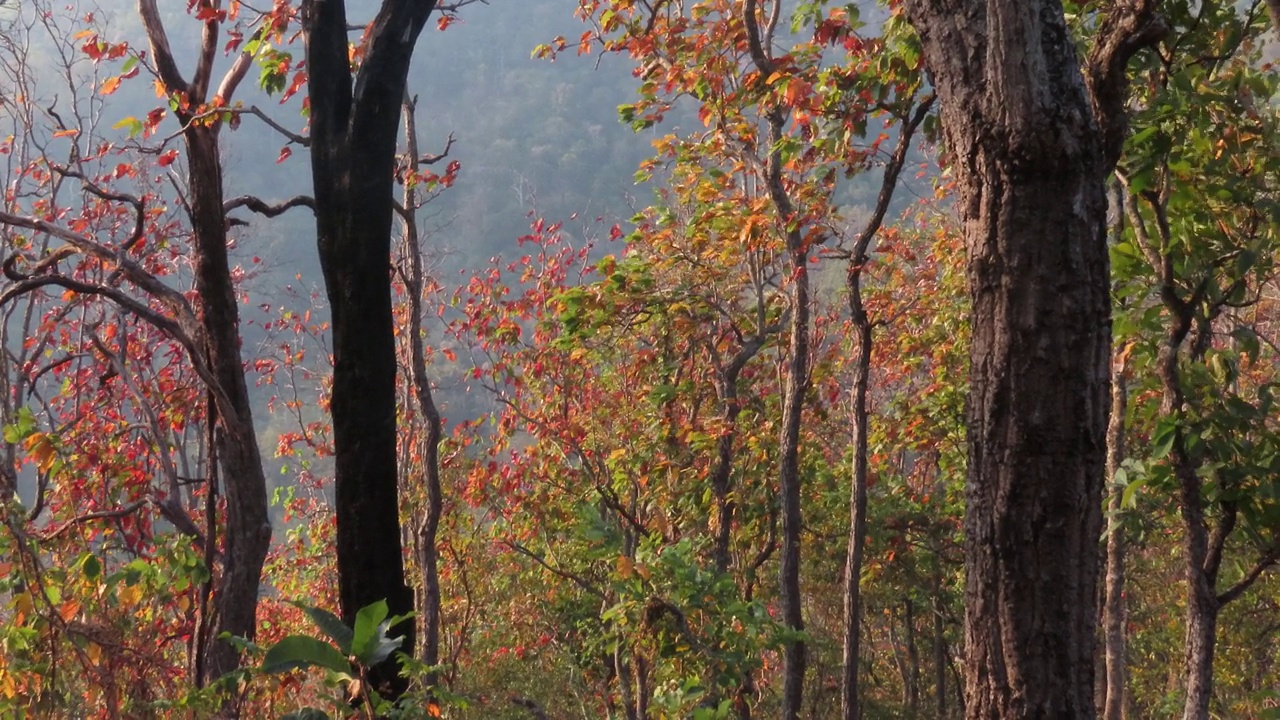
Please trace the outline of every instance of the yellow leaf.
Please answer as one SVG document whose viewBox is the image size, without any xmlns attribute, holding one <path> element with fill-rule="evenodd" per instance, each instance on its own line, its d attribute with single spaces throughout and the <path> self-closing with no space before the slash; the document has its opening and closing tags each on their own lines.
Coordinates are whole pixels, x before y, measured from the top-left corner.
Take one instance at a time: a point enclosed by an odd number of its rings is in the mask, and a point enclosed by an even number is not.
<svg viewBox="0 0 1280 720">
<path fill-rule="evenodd" d="M 142 598 L 143 593 L 141 587 L 135 585 L 124 587 L 118 591 L 118 598 L 123 605 L 130 606 L 138 604 Z"/>
<path fill-rule="evenodd" d="M 25 443 L 26 450 L 31 458 L 35 463 L 40 472 L 48 472 L 56 458 L 56 449 L 48 434 L 37 432 L 28 437 Z"/>
<path fill-rule="evenodd" d="M 81 31 L 77 32 L 70 37 L 71 41 L 78 41 L 95 35 L 95 31 L 86 29 Z"/>
<path fill-rule="evenodd" d="M 107 96 L 115 92 L 118 88 L 121 82 L 119 76 L 114 76 L 108 78 L 101 83 L 99 90 L 100 95 Z"/>
</svg>

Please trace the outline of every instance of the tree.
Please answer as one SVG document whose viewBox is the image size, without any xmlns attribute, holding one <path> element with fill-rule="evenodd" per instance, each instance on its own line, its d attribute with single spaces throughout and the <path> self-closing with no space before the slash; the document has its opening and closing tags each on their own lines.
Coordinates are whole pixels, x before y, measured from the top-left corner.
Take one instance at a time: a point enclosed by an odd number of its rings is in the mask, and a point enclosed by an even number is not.
<svg viewBox="0 0 1280 720">
<path fill-rule="evenodd" d="M 1223 608 L 1243 595 L 1280 557 L 1271 529 L 1276 515 L 1273 461 L 1280 439 L 1265 419 L 1273 414 L 1271 364 L 1262 357 L 1267 335 L 1257 309 L 1274 277 L 1277 235 L 1275 178 L 1280 167 L 1272 143 L 1278 122 L 1275 110 L 1252 99 L 1275 96 L 1276 74 L 1260 68 L 1260 52 L 1269 30 L 1260 6 L 1203 8 L 1170 3 L 1166 9 L 1174 32 L 1163 45 L 1167 54 L 1197 59 L 1186 63 L 1153 62 L 1145 70 L 1136 128 L 1120 170 L 1127 235 L 1115 249 L 1121 289 L 1136 307 L 1125 315 L 1125 327 L 1144 341 L 1149 372 L 1158 382 L 1161 416 L 1152 432 L 1153 479 L 1175 499 L 1183 527 L 1187 601 L 1184 653 L 1186 693 L 1183 718 L 1195 720 L 1209 717 L 1219 618 Z M 1237 533 L 1246 536 L 1243 570 L 1231 569 L 1231 554 Z M 1139 316 L 1155 304 L 1157 322 Z"/>
<path fill-rule="evenodd" d="M 1035 2 L 908 0 L 907 14 L 919 33 L 941 103 L 941 123 L 959 190 L 959 208 L 964 221 L 972 311 L 972 379 L 969 409 L 969 474 L 966 517 L 966 692 L 968 717 L 1092 717 L 1097 563 L 1107 419 L 1110 310 L 1104 183 L 1119 155 L 1125 135 L 1124 108 L 1129 57 L 1164 32 L 1153 2 L 1112 3 L 1098 10 L 1098 31 L 1083 68 L 1057 0 Z"/>
<path fill-rule="evenodd" d="M 197 684 L 204 685 L 239 667 L 239 650 L 220 637 L 223 633 L 250 639 L 254 638 L 261 569 L 271 540 L 265 479 L 255 433 L 240 347 L 238 300 L 227 255 L 229 211 L 242 207 L 274 215 L 293 205 L 274 208 L 253 197 L 224 200 L 219 131 L 232 115 L 224 110 L 255 60 L 255 51 L 240 50 L 218 86 L 211 85 L 222 24 L 237 21 L 235 7 L 228 13 L 205 1 L 191 5 L 204 26 L 198 63 L 190 82 L 179 71 L 154 0 L 140 0 L 138 8 L 151 50 L 150 56 L 131 50 L 127 43 L 110 44 L 91 31 L 83 50 L 95 63 L 128 58 L 121 74 L 104 79 L 97 92 L 110 96 L 123 80 L 137 75 L 140 61 L 157 80 L 158 90 L 169 100 L 187 150 L 186 190 L 182 197 L 193 237 L 192 256 L 197 304 L 190 308 L 177 290 L 169 288 L 141 267 L 131 267 L 126 257 L 144 237 L 146 206 L 153 198 L 105 191 L 81 167 L 81 152 L 73 148 L 73 165 L 58 171 L 62 176 L 79 181 L 87 193 L 105 202 L 132 205 L 138 224 L 131 238 L 117 249 L 85 237 L 76 237 L 50 223 L 5 214 L 4 222 L 56 236 L 83 253 L 120 264 L 120 273 L 164 305 L 172 320 L 131 305 L 112 288 L 77 285 L 44 267 L 40 278 L 23 277 L 11 292 L 27 291 L 48 284 L 62 284 L 73 291 L 106 296 L 183 343 L 207 390 L 210 466 L 206 499 L 210 503 L 209 518 L 216 518 L 217 484 L 225 485 L 226 525 L 220 554 L 215 552 L 218 535 L 213 521 L 205 528 L 208 560 L 221 559 L 215 598 L 216 608 L 203 619 L 217 618 L 202 628 L 196 665 Z M 167 114 L 158 108 L 141 121 L 129 117 L 117 125 L 149 137 Z M 179 156 L 177 150 L 165 151 L 163 144 L 149 150 L 160 158 L 159 167 L 167 166 Z M 259 36 L 271 31 L 272 14 L 256 17 Z M 73 135 L 91 127 L 62 128 Z"/>
<path fill-rule="evenodd" d="M 436 0 L 385 0 L 366 30 L 353 74 L 345 2 L 304 0 L 301 10 L 309 80 L 312 168 L 317 211 L 317 240 L 332 316 L 334 369 L 331 405 L 334 433 L 338 563 L 342 619 L 351 624 L 359 608 L 386 599 L 392 615 L 406 615 L 413 610 L 413 595 L 405 581 L 399 517 L 396 445 L 396 359 L 391 294 L 391 245 L 394 207 L 393 195 L 399 122 L 413 48 L 430 14 L 436 9 Z M 372 669 L 374 686 L 396 695 L 407 687 L 390 660 Z M 407 648 L 414 646 L 413 622 L 404 623 Z"/>
</svg>

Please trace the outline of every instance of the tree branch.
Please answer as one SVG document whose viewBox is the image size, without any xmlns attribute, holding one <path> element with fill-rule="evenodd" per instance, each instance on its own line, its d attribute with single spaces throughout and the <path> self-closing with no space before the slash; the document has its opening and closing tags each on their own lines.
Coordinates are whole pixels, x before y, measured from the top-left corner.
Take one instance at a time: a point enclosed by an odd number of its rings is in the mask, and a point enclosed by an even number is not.
<svg viewBox="0 0 1280 720">
<path fill-rule="evenodd" d="M 270 127 L 285 137 L 291 142 L 304 147 L 311 147 L 311 138 L 292 132 L 278 123 L 256 106 L 251 106 L 247 109 L 231 110 L 238 114 L 248 114 L 257 116 Z"/>
<path fill-rule="evenodd" d="M 1227 590 L 1217 596 L 1217 600 L 1219 607 L 1232 602 L 1249 589 L 1259 578 L 1262 574 L 1273 566 L 1280 562 L 1280 545 L 1265 554 L 1244 577 Z"/>
<path fill-rule="evenodd" d="M 606 595 L 587 579 L 576 573 L 556 567 L 547 562 L 544 558 L 521 544 L 512 540 L 504 540 L 500 543 L 533 560 L 548 571 L 558 576 L 573 582 L 589 593 L 601 599 L 605 599 Z"/>
<path fill-rule="evenodd" d="M 296 207 L 306 207 L 315 211 L 315 200 L 309 196 L 300 195 L 278 203 L 272 204 L 254 196 L 242 195 L 225 201 L 223 205 L 224 214 L 239 208 L 243 208 L 269 218 L 276 217 Z"/>
<path fill-rule="evenodd" d="M 190 88 L 182 75 L 174 58 L 161 17 L 157 8 L 155 0 L 138 0 L 138 10 L 144 26 L 159 77 L 169 91 L 187 92 Z"/>
</svg>

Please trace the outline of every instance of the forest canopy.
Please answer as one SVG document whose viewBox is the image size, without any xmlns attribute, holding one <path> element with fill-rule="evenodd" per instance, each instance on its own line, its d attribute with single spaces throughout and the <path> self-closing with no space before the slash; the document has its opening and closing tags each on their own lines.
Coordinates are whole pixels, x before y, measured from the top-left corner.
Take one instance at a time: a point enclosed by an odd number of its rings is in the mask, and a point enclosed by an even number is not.
<svg viewBox="0 0 1280 720">
<path fill-rule="evenodd" d="M 0 2 L 0 428 L 0 714 L 6 717 L 807 718 L 1280 718 L 1280 280 L 1280 8 L 1263 2 L 994 0 L 360 0 Z"/>
</svg>

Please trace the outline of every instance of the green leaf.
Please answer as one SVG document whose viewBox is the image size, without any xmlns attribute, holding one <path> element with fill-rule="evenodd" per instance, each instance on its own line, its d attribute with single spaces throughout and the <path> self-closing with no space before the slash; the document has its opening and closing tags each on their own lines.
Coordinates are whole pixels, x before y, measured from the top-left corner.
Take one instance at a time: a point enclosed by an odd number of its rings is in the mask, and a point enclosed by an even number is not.
<svg viewBox="0 0 1280 720">
<path fill-rule="evenodd" d="M 284 638 L 268 650 L 260 668 L 261 673 L 278 673 L 294 669 L 316 666 L 343 673 L 350 672 L 350 665 L 345 656 L 330 644 L 310 637 L 295 635 Z"/>
<path fill-rule="evenodd" d="M 340 619 L 328 611 L 321 608 L 294 601 L 290 603 L 303 611 L 324 634 L 335 642 L 340 650 L 345 654 L 350 654 L 354 634 L 351 628 L 342 623 Z"/>
<path fill-rule="evenodd" d="M 389 640 L 385 634 L 390 624 L 385 622 L 389 612 L 385 599 L 359 609 L 356 618 L 350 653 L 362 664 L 368 666 L 377 663 L 371 659 L 383 651 L 383 643 Z M 395 641 L 397 648 L 401 639 Z M 388 655 L 382 655 L 383 660 Z"/>
<path fill-rule="evenodd" d="M 135 55 L 129 57 L 122 66 L 121 73 L 125 74 L 131 71 L 138 63 L 138 57 Z"/>
<path fill-rule="evenodd" d="M 92 554 L 86 556 L 82 565 L 82 572 L 85 578 L 91 580 L 96 579 L 101 573 L 102 567 L 100 561 Z"/>
</svg>

